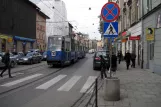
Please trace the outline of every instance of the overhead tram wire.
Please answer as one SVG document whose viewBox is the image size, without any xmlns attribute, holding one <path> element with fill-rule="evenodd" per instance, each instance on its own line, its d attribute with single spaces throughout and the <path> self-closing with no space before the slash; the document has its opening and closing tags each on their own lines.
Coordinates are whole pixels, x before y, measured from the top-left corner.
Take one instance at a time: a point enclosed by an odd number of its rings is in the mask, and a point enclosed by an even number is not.
<svg viewBox="0 0 161 107">
<path fill-rule="evenodd" d="M 41 0 L 39 1 L 42 3 L 52 11 L 55 13 L 55 11 L 53 10 L 46 4 Z M 63 19 L 66 20 L 65 18 L 56 13 L 58 15 Z M 55 7 L 53 8 L 59 12 Z M 51 6 L 53 5 L 51 4 L 50 2 Z M 68 23 L 70 22 L 68 21 L 67 21 Z M 49 2 L 49 1 L 48 0 L 48 2 Z"/>
<path fill-rule="evenodd" d="M 66 21 L 60 21 L 60 22 L 47 22 L 47 23 L 61 23 L 61 22 L 68 22 L 69 23 L 73 21 L 68 21 L 64 17 L 63 15 L 61 16 L 58 14 L 57 15 L 59 15 L 59 17 L 60 17 Z M 44 4 L 45 6 L 55 13 L 55 11 L 51 9 L 51 8 L 41 0 L 39 1 Z M 77 27 L 74 26 L 75 28 L 74 28 L 76 31 L 79 32 L 79 31 L 77 31 Z M 55 10 L 57 10 L 57 12 L 61 13 L 54 7 Z M 52 6 L 52 4 L 48 1 L 49 4 Z M 43 22 L 43 21 L 37 21 L 37 22 Z M 44 21 L 45 22 L 45 21 Z"/>
<path fill-rule="evenodd" d="M 70 23 L 70 21 L 67 21 L 66 20 L 62 14 L 61 17 L 58 13 L 57 16 L 58 14 L 61 18 L 65 20 L 65 21 L 60 21 L 60 24 L 62 22 L 66 22 Z M 46 4 L 41 0 L 39 1 L 42 3 L 48 8 L 55 13 L 55 11 L 54 11 Z M 48 1 L 51 6 L 53 5 Z M 58 11 L 60 13 L 55 7 L 53 8 Z M 52 22 L 50 23 L 55 23 L 53 22 Z M 56 23 L 57 23 L 57 22 L 56 21 Z M 58 23 L 59 23 L 59 22 L 58 21 Z"/>
</svg>

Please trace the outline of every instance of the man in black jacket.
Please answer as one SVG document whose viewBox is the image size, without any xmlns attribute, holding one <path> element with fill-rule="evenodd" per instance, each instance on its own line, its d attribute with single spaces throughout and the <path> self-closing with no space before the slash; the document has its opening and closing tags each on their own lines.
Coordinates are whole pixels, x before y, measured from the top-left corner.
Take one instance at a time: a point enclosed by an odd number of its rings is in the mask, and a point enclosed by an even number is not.
<svg viewBox="0 0 161 107">
<path fill-rule="evenodd" d="M 10 61 L 10 54 L 8 49 L 7 51 L 3 57 L 2 59 L 4 64 L 5 64 L 5 66 L 3 70 L 0 75 L 2 77 L 3 77 L 3 73 L 8 69 L 8 72 L 9 78 L 12 78 L 11 74 L 10 70 L 11 72 Z"/>
<path fill-rule="evenodd" d="M 122 52 L 120 51 L 119 50 L 117 58 L 118 56 L 119 59 L 119 65 L 122 59 Z"/>
<path fill-rule="evenodd" d="M 125 53 L 125 58 L 124 58 L 126 62 L 127 69 L 128 71 L 129 67 L 131 59 L 131 55 L 128 50 L 126 54 Z"/>
<path fill-rule="evenodd" d="M 132 63 L 131 67 L 135 68 L 135 65 L 136 55 L 134 51 L 133 52 L 131 55 L 131 59 Z"/>
<path fill-rule="evenodd" d="M 111 65 L 112 63 L 111 67 L 111 71 L 114 73 L 116 73 L 117 67 L 117 57 L 113 52 L 112 54 L 112 58 L 111 62 L 112 60 Z"/>
<path fill-rule="evenodd" d="M 101 60 L 101 78 L 102 80 L 104 75 L 106 79 L 107 77 L 106 71 L 107 67 L 106 62 L 103 56 L 102 55 L 100 56 Z"/>
</svg>

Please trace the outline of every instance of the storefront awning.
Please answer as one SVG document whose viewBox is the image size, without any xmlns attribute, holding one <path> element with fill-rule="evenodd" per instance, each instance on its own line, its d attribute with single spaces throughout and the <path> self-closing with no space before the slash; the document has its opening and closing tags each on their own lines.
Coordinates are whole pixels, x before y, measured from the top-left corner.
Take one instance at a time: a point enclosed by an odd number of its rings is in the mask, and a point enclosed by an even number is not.
<svg viewBox="0 0 161 107">
<path fill-rule="evenodd" d="M 3 39 L 7 40 L 10 44 L 12 41 L 12 37 L 6 35 L 0 34 L 0 38 Z"/>
<path fill-rule="evenodd" d="M 2 39 L 6 39 L 6 40 L 10 37 L 3 35 L 1 35 L 0 33 L 0 38 Z"/>
<path fill-rule="evenodd" d="M 31 42 L 35 42 L 37 40 L 33 39 L 27 38 L 16 36 L 14 36 L 13 39 L 16 40 L 24 41 Z"/>
</svg>

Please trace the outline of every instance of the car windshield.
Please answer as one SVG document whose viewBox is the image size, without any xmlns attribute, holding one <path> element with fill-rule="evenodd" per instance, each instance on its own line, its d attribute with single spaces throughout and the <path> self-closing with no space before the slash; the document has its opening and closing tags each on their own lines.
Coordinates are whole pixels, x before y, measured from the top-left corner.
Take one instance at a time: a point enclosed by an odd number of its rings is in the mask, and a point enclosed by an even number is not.
<svg viewBox="0 0 161 107">
<path fill-rule="evenodd" d="M 33 56 L 33 53 L 29 53 L 25 56 Z"/>
<path fill-rule="evenodd" d="M 48 50 L 55 51 L 60 51 L 61 50 L 62 42 L 62 38 L 60 37 L 49 37 L 48 40 Z"/>
<path fill-rule="evenodd" d="M 48 52 L 44 52 L 43 55 L 46 55 L 47 53 Z"/>
<path fill-rule="evenodd" d="M 98 56 L 102 55 L 103 57 L 107 57 L 108 53 L 109 52 L 104 51 L 101 51 L 97 52 L 96 56 Z"/>
</svg>

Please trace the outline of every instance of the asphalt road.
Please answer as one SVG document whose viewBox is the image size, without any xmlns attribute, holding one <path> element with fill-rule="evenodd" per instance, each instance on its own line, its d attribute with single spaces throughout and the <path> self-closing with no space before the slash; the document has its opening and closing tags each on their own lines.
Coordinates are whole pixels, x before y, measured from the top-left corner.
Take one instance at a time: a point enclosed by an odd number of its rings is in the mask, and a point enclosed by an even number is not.
<svg viewBox="0 0 161 107">
<path fill-rule="evenodd" d="M 78 62 L 73 65 L 66 67 L 62 69 L 58 68 L 52 68 L 48 66 L 45 64 L 43 64 L 32 69 L 23 70 L 16 73 L 19 73 L 19 75 L 14 75 L 16 76 L 12 79 L 3 77 L 5 78 L 0 79 L 0 107 L 69 107 L 81 96 L 83 92 L 85 92 L 88 87 L 94 82 L 95 78 L 99 75 L 100 71 L 93 71 L 92 62 L 92 56 L 94 55 L 87 55 L 86 58 L 82 59 Z"/>
</svg>

